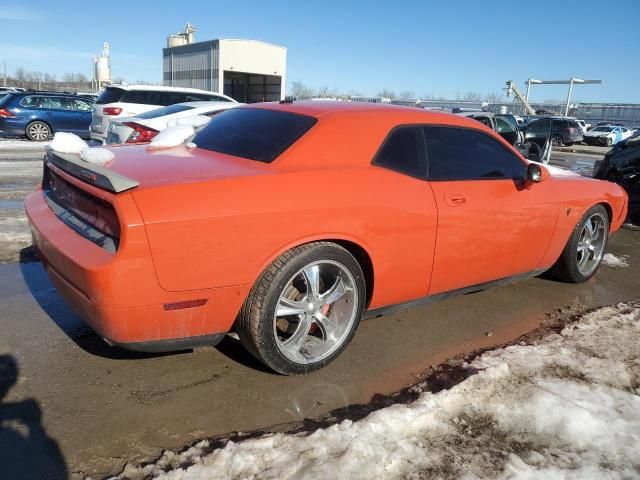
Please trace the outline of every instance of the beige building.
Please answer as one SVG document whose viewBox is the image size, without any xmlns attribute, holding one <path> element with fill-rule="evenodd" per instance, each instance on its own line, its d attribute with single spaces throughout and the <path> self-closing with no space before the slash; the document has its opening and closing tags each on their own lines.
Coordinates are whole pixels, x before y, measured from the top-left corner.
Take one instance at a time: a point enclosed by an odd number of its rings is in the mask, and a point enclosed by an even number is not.
<svg viewBox="0 0 640 480">
<path fill-rule="evenodd" d="M 163 82 L 164 86 L 190 87 L 222 93 L 242 102 L 278 101 L 285 98 L 287 48 L 255 40 L 231 39 L 222 39 L 193 43 L 178 41 L 173 37 L 169 37 L 167 48 L 163 48 Z"/>
</svg>

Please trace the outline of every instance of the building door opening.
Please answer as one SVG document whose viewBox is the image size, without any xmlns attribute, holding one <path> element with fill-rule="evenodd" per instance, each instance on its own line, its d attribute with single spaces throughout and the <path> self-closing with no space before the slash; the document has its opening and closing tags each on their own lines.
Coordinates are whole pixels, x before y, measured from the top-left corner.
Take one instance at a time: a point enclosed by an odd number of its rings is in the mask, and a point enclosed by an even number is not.
<svg viewBox="0 0 640 480">
<path fill-rule="evenodd" d="M 279 76 L 254 74 L 229 71 L 223 71 L 224 90 L 223 93 L 242 103 L 252 103 L 268 101 L 279 101 L 281 98 L 281 77 Z"/>
</svg>

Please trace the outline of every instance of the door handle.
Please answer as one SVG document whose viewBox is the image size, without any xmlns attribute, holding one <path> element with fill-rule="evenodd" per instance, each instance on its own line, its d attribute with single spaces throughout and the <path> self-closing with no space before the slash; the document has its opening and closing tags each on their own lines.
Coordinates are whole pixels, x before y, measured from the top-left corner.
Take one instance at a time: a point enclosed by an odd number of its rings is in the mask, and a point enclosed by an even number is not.
<svg viewBox="0 0 640 480">
<path fill-rule="evenodd" d="M 52 116 L 52 112 L 49 111 L 45 113 L 50 116 L 51 114 Z"/>
<path fill-rule="evenodd" d="M 465 205 L 466 203 L 466 198 L 464 195 L 460 194 L 447 194 L 446 193 L 445 198 L 446 203 L 452 206 L 458 206 Z"/>
</svg>

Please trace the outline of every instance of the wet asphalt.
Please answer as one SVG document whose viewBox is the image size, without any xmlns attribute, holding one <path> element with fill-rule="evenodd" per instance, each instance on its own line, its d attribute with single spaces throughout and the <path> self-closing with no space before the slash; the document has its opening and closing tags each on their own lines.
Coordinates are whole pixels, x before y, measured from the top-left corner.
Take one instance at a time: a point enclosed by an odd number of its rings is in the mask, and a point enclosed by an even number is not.
<svg viewBox="0 0 640 480">
<path fill-rule="evenodd" d="M 160 355 L 137 354 L 109 347 L 69 310 L 50 283 L 39 262 L 18 263 L 19 253 L 0 265 L 0 470 L 22 464 L 22 470 L 7 472 L 12 479 L 32 478 L 44 472 L 46 478 L 81 478 L 88 474 L 97 479 L 120 470 L 126 462 L 140 462 L 154 458 L 165 448 L 175 449 L 201 439 L 233 432 L 246 432 L 294 422 L 309 422 L 335 410 L 367 402 L 410 385 L 428 368 L 459 354 L 509 341 L 537 327 L 543 320 L 564 307 L 584 308 L 640 299 L 640 231 L 623 229 L 612 237 L 607 251 L 626 258 L 630 267 L 615 269 L 605 266 L 586 284 L 574 285 L 538 278 L 487 291 L 453 298 L 420 308 L 363 322 L 351 346 L 336 362 L 316 373 L 302 377 L 282 377 L 266 370 L 229 337 L 217 347 Z M 37 160 L 13 160 L 23 166 L 0 164 L 0 215 L 19 218 L 19 210 L 11 214 L 13 203 L 29 185 L 38 183 Z M 583 154 L 554 154 L 554 163 L 587 168 Z"/>
</svg>

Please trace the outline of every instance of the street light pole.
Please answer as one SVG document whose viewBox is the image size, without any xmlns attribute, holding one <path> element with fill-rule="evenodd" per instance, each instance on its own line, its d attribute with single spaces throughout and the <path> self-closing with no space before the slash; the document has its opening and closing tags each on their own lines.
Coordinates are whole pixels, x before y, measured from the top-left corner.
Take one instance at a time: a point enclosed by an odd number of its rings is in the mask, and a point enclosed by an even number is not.
<svg viewBox="0 0 640 480">
<path fill-rule="evenodd" d="M 569 82 L 568 94 L 567 95 L 565 110 L 564 115 L 568 117 L 568 114 L 570 106 L 570 101 L 572 93 L 573 86 L 575 81 L 577 81 L 577 79 L 571 78 Z"/>
</svg>

